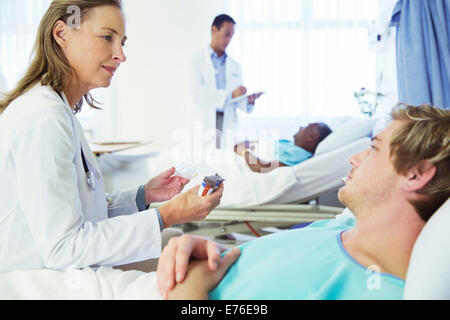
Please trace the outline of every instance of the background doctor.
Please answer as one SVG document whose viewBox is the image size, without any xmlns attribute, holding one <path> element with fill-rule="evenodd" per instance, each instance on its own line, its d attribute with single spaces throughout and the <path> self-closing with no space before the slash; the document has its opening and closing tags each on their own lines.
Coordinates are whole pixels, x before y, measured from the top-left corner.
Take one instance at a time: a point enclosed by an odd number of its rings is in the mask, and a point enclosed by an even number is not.
<svg viewBox="0 0 450 320">
<path fill-rule="evenodd" d="M 223 187 L 208 197 L 199 197 L 196 193 L 198 187 L 178 195 L 188 180 L 173 176 L 174 168 L 167 170 L 140 187 L 129 191 L 106 195 L 101 173 L 84 135 L 84 131 L 75 115 L 80 109 L 84 97 L 88 104 L 95 107 L 95 102 L 88 91 L 100 87 L 108 87 L 115 72 L 126 59 L 123 49 L 126 40 L 124 19 L 120 0 L 53 0 L 40 23 L 32 62 L 22 79 L 0 102 L 0 272 L 46 268 L 59 269 L 122 265 L 158 257 L 161 252 L 161 230 L 173 224 L 202 219 L 220 203 Z M 150 203 L 168 200 L 177 195 L 158 209 L 147 209 Z"/>
<path fill-rule="evenodd" d="M 190 65 L 190 78 L 191 91 L 195 108 L 200 111 L 202 122 L 202 129 L 206 130 L 217 129 L 216 148 L 234 146 L 234 141 L 226 141 L 225 129 L 236 129 L 237 117 L 236 109 L 238 108 L 245 112 L 250 113 L 253 111 L 254 103 L 262 94 L 261 92 L 252 94 L 238 102 L 232 103 L 226 103 L 231 100 L 247 94 L 247 90 L 243 85 L 241 69 L 240 64 L 227 55 L 225 51 L 233 36 L 235 31 L 235 21 L 229 16 L 225 14 L 221 14 L 214 19 L 211 29 L 211 41 L 208 47 L 193 56 Z"/>
</svg>

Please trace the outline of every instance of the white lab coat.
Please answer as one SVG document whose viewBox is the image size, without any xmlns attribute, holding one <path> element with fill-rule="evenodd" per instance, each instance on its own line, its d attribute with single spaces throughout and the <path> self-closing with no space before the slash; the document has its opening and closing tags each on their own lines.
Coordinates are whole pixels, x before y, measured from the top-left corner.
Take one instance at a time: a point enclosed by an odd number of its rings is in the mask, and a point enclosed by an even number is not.
<svg viewBox="0 0 450 320">
<path fill-rule="evenodd" d="M 236 130 L 238 118 L 236 109 L 239 109 L 248 113 L 252 113 L 254 105 L 249 105 L 247 99 L 234 103 L 226 103 L 226 101 L 231 99 L 232 92 L 238 87 L 243 85 L 242 74 L 240 64 L 229 56 L 226 58 L 226 89 L 217 89 L 214 66 L 211 59 L 212 48 L 208 47 L 193 56 L 189 66 L 190 86 L 193 101 L 193 105 L 196 111 L 194 114 L 201 123 L 203 130 L 216 130 L 216 109 L 224 109 L 222 144 L 223 147 L 231 146 L 235 142 L 232 136 L 226 134 L 228 130 Z M 232 141 L 227 140 L 227 138 L 232 139 Z"/>
<path fill-rule="evenodd" d="M 66 98 L 62 93 L 64 100 L 49 86 L 43 86 L 38 83 L 25 94 L 13 101 L 0 117 L 0 272 L 15 270 L 46 268 L 61 269 L 120 265 L 157 257 L 161 254 L 161 236 L 158 218 L 154 210 L 139 212 L 135 200 L 137 189 L 105 196 L 103 179 L 96 161 L 85 138 L 82 127 L 70 108 Z M 81 156 L 81 145 L 91 171 L 95 172 L 96 184 L 95 192 L 88 187 Z"/>
</svg>

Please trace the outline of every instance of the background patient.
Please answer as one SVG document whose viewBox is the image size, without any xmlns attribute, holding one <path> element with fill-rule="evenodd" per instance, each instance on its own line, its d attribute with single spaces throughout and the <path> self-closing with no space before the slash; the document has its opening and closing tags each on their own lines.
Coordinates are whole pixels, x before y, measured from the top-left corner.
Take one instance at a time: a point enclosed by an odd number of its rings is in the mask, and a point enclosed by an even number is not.
<svg viewBox="0 0 450 320">
<path fill-rule="evenodd" d="M 239 251 L 231 251 L 218 266 L 219 272 L 211 272 L 204 262 L 191 263 L 185 281 L 182 269 L 176 270 L 178 283 L 172 292 L 165 286 L 168 267 L 174 264 L 172 251 L 177 249 L 177 242 L 185 248 L 187 242 L 197 250 L 201 242 L 197 238 L 186 236 L 175 241 L 162 254 L 158 268 L 159 287 L 163 295 L 169 294 L 169 298 L 230 299 L 402 299 L 404 283 L 413 246 L 418 235 L 426 222 L 450 195 L 450 111 L 427 106 L 418 107 L 407 106 L 395 108 L 392 114 L 393 121 L 383 131 L 373 138 L 371 146 L 350 159 L 351 168 L 344 186 L 338 192 L 339 200 L 348 207 L 354 215 L 315 223 L 306 228 L 281 232 L 251 241 L 240 247 L 241 255 L 219 283 L 224 272 L 239 255 Z"/>
<path fill-rule="evenodd" d="M 253 153 L 255 143 L 259 143 L 256 141 L 244 141 L 235 145 L 234 151 L 243 157 L 244 157 L 250 169 L 255 172 L 266 173 L 283 166 L 292 166 L 300 163 L 312 157 L 319 143 L 329 135 L 333 131 L 324 123 L 311 123 L 304 127 L 300 127 L 299 131 L 293 136 L 293 140 L 286 140 L 284 139 L 277 141 L 274 159 L 270 161 L 265 161 L 261 159 Z"/>
</svg>

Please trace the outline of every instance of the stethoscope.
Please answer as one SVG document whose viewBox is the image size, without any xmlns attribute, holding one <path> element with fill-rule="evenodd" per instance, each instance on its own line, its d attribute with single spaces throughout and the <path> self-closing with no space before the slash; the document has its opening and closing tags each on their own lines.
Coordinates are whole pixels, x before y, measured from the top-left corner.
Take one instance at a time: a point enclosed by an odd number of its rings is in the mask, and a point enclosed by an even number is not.
<svg viewBox="0 0 450 320">
<path fill-rule="evenodd" d="M 89 189 L 92 189 L 90 190 L 94 191 L 96 187 L 95 181 L 95 177 L 94 172 L 89 170 L 89 165 L 88 167 L 87 163 L 82 147 L 81 148 L 81 153 L 82 161 L 84 169 L 86 175 L 86 179 Z"/>
<path fill-rule="evenodd" d="M 90 190 L 94 191 L 96 187 L 95 180 L 95 175 L 93 171 L 90 171 L 86 158 L 83 151 L 82 146 L 80 146 L 81 150 L 81 156 L 84 169 L 86 175 L 86 179 L 88 186 Z M 56 91 L 63 101 L 64 102 L 65 102 L 64 99 L 60 93 Z"/>
</svg>

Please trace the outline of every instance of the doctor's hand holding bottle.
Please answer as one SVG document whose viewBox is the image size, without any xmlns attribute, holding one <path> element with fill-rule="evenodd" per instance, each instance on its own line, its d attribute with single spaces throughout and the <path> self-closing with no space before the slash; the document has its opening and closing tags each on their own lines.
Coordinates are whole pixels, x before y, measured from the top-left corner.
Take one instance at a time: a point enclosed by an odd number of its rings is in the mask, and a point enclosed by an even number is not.
<svg viewBox="0 0 450 320">
<path fill-rule="evenodd" d="M 223 184 L 211 195 L 202 197 L 197 195 L 198 185 L 181 194 L 179 194 L 190 180 L 186 178 L 178 176 L 172 176 L 175 172 L 175 168 L 173 167 L 152 178 L 145 186 L 145 197 L 147 206 L 153 202 L 162 202 L 171 200 L 159 207 L 159 211 L 165 228 L 177 224 L 192 221 L 196 221 L 204 219 L 215 207 L 219 205 L 223 192 Z"/>
<path fill-rule="evenodd" d="M 199 196 L 197 193 L 200 186 L 196 186 L 178 195 L 158 208 L 165 228 L 169 227 L 175 224 L 184 223 L 191 221 L 199 221 L 204 219 L 213 209 L 219 205 L 223 192 L 223 183 L 217 190 L 210 195 L 204 196 Z"/>
</svg>

